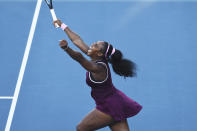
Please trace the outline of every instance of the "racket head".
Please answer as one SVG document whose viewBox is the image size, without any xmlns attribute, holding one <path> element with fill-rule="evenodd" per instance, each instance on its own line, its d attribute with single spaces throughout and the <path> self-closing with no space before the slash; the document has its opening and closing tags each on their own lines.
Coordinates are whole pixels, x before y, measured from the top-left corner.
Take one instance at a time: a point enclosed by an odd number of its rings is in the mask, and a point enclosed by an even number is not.
<svg viewBox="0 0 197 131">
<path fill-rule="evenodd" d="M 53 7 L 52 0 L 50 0 L 51 9 L 53 9 Z"/>
<path fill-rule="evenodd" d="M 46 3 L 50 9 L 54 9 L 53 8 L 52 0 L 50 0 L 50 2 L 47 0 L 45 0 Z"/>
</svg>

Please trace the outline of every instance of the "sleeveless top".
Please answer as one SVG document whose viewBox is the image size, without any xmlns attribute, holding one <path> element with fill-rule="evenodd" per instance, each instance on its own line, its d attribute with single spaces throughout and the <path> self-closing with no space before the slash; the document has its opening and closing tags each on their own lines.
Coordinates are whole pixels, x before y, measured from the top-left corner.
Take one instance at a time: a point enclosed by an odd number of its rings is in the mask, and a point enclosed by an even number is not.
<svg viewBox="0 0 197 131">
<path fill-rule="evenodd" d="M 91 72 L 86 72 L 86 82 L 91 88 L 91 95 L 96 102 L 96 104 L 102 103 L 104 102 L 103 100 L 107 97 L 111 95 L 115 92 L 115 88 L 112 82 L 112 80 L 109 66 L 107 62 L 108 61 L 96 61 L 97 64 L 101 64 L 105 66 L 107 70 L 107 75 L 105 79 L 106 80 L 100 81 L 102 82 L 94 81 L 92 77 Z"/>
<path fill-rule="evenodd" d="M 142 106 L 127 96 L 122 92 L 114 87 L 112 80 L 109 66 L 107 61 L 105 60 L 101 61 L 96 61 L 97 64 L 102 64 L 106 67 L 107 71 L 107 74 L 106 79 L 100 82 L 94 81 L 92 77 L 90 72 L 86 72 L 86 82 L 91 88 L 91 95 L 92 97 L 95 101 L 96 105 L 96 109 L 100 110 L 100 111 L 105 113 L 111 116 L 116 121 L 120 121 L 132 116 L 133 116 L 139 113 L 142 108 Z"/>
</svg>

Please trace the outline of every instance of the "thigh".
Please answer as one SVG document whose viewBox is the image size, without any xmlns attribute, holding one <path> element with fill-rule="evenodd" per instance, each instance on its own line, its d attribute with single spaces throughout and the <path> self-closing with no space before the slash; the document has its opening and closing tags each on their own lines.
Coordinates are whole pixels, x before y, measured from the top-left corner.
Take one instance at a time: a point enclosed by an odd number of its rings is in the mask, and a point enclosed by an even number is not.
<svg viewBox="0 0 197 131">
<path fill-rule="evenodd" d="M 113 131 L 129 131 L 129 128 L 127 120 L 122 120 L 124 121 L 115 122 L 109 125 L 110 129 Z"/>
<path fill-rule="evenodd" d="M 113 118 L 111 116 L 96 109 L 93 110 L 85 116 L 85 118 L 78 124 L 77 129 L 83 131 L 92 131 L 97 129 L 102 128 L 109 125 L 114 122 Z"/>
</svg>

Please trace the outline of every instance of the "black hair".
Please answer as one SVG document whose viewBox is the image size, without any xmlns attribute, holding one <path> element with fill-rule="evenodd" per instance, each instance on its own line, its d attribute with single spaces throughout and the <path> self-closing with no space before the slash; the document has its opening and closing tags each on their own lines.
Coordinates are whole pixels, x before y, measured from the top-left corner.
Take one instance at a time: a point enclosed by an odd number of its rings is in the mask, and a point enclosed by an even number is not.
<svg viewBox="0 0 197 131">
<path fill-rule="evenodd" d="M 123 58 L 123 55 L 120 50 L 116 49 L 115 50 L 115 51 L 112 55 L 113 47 L 111 44 L 108 44 L 108 42 L 103 42 L 105 43 L 104 46 L 103 53 L 107 55 L 104 55 L 105 59 L 112 65 L 113 71 L 117 74 L 121 76 L 128 77 L 132 77 L 136 76 L 136 65 L 133 61 Z M 107 46 L 109 45 L 109 47 Z M 108 51 L 107 49 L 108 47 Z"/>
</svg>

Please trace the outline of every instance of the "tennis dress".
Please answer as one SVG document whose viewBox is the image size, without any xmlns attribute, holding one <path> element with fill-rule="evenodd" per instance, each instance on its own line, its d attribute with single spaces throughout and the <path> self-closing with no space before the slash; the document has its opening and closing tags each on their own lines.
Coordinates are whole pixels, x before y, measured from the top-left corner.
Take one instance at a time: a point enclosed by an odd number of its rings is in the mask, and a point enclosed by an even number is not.
<svg viewBox="0 0 197 131">
<path fill-rule="evenodd" d="M 86 72 L 86 82 L 91 88 L 91 95 L 92 97 L 95 101 L 96 105 L 96 109 L 109 115 L 112 116 L 115 121 L 120 121 L 133 116 L 139 113 L 142 108 L 142 106 L 135 101 L 128 97 L 122 92 L 114 87 L 112 80 L 109 66 L 107 62 L 108 61 L 102 60 L 104 61 L 98 61 L 95 63 L 99 64 L 103 64 L 107 69 L 107 76 L 105 80 L 101 82 L 98 82 L 94 80 L 90 72 Z"/>
</svg>

